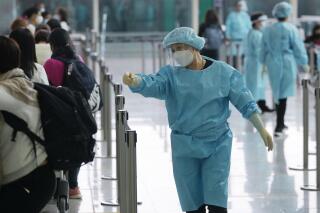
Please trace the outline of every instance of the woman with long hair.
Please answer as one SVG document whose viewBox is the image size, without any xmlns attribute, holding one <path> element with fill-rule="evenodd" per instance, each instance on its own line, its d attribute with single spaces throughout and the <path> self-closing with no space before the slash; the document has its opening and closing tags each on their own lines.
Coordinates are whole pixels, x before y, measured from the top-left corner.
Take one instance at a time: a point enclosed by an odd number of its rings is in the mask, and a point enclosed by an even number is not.
<svg viewBox="0 0 320 213">
<path fill-rule="evenodd" d="M 29 77 L 32 81 L 45 84 L 49 84 L 48 81 L 46 73 L 42 65 L 38 64 L 37 61 L 35 46 L 35 42 L 34 38 L 31 33 L 28 29 L 18 29 L 16 30 L 11 32 L 9 37 L 17 42 L 19 46 L 21 51 L 20 60 L 20 67 L 25 73 L 27 77 Z"/>
</svg>

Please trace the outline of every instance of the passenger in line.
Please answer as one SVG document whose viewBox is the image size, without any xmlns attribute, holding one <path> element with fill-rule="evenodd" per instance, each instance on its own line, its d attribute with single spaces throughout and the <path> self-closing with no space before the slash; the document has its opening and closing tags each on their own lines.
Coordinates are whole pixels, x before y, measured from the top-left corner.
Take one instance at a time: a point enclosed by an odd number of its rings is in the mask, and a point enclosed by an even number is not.
<svg viewBox="0 0 320 213">
<path fill-rule="evenodd" d="M 232 138 L 232 134 L 227 120 L 230 116 L 229 103 L 231 102 L 242 114 L 246 118 L 250 120 L 257 129 L 269 151 L 273 148 L 272 138 L 264 127 L 259 115 L 259 109 L 249 90 L 246 88 L 243 77 L 237 70 L 223 62 L 202 56 L 199 51 L 204 47 L 205 39 L 197 36 L 192 28 L 182 27 L 173 30 L 165 37 L 163 43 L 166 48 L 171 48 L 174 60 L 180 65 L 170 65 L 162 67 L 158 73 L 149 75 L 126 73 L 123 77 L 123 82 L 128 85 L 133 92 L 141 94 L 146 97 L 153 97 L 165 101 L 171 130 L 171 140 L 174 176 L 182 210 L 191 213 L 205 213 L 207 205 L 210 213 L 222 213 L 227 212 L 228 184 Z"/>
<path fill-rule="evenodd" d="M 72 42 L 68 33 L 68 32 L 63 29 L 56 29 L 49 35 L 49 42 L 53 53 L 51 58 L 45 62 L 44 67 L 48 76 L 49 81 L 51 85 L 57 87 L 63 85 L 63 83 L 65 72 L 65 64 L 61 61 L 53 58 L 58 57 L 62 57 L 68 59 L 75 59 L 78 57 L 75 52 L 73 48 Z M 69 195 L 71 199 L 81 199 L 82 197 L 78 184 L 78 176 L 80 168 L 69 169 L 68 177 L 69 187 Z"/>
<path fill-rule="evenodd" d="M 299 35 L 297 28 L 293 25 L 287 22 L 289 16 L 290 16 L 292 8 L 290 4 L 286 2 L 282 2 L 275 5 L 272 12 L 274 17 L 278 19 L 278 22 L 266 28 L 263 32 L 261 55 L 261 63 L 267 66 L 274 100 L 276 104 L 277 120 L 274 135 L 278 137 L 283 135 L 285 129 L 287 129 L 284 120 L 287 102 L 287 98 L 295 95 L 296 91 L 297 64 L 302 66 L 305 72 L 309 72 L 308 57 L 303 42 Z"/>
<path fill-rule="evenodd" d="M 69 32 L 70 30 L 70 28 L 68 20 L 68 14 L 67 10 L 66 10 L 63 8 L 58 8 L 57 11 L 56 15 L 53 17 L 56 19 L 60 22 L 61 28 Z"/>
<path fill-rule="evenodd" d="M 23 17 L 28 21 L 27 29 L 28 28 L 32 34 L 33 35 L 35 34 L 36 26 L 42 24 L 43 20 L 43 18 L 40 13 L 38 8 L 34 7 L 28 9 L 23 13 Z"/>
<path fill-rule="evenodd" d="M 262 34 L 262 30 L 264 26 L 264 24 L 267 20 L 267 16 L 262 13 L 256 13 L 251 16 L 252 26 L 253 27 L 248 34 L 244 44 L 245 56 L 245 64 L 244 69 L 246 84 L 247 87 L 251 92 L 258 105 L 262 111 L 262 113 L 267 112 L 274 112 L 266 105 L 265 94 L 265 88 L 266 80 L 267 76 L 263 69 L 265 69 L 261 64 L 259 59 L 259 55 L 261 50 Z"/>
<path fill-rule="evenodd" d="M 27 135 L 18 133 L 13 139 L 13 129 L 4 121 L 3 112 L 0 112 L 0 213 L 39 213 L 52 197 L 54 192 L 56 181 L 55 175 L 53 171 L 47 163 L 47 155 L 43 146 L 36 142 L 34 147 Z M 4 36 L 0 36 L 0 110 L 12 113 L 26 121 L 31 131 L 43 138 L 43 135 L 37 96 L 37 91 L 33 89 L 33 85 L 26 75 L 24 71 L 19 68 L 20 52 L 18 45 L 12 40 Z"/>
<path fill-rule="evenodd" d="M 40 30 L 38 31 L 37 31 L 35 36 L 36 48 L 37 61 L 42 65 L 51 57 L 52 53 L 51 48 L 49 42 L 49 38 L 50 32 L 46 30 Z"/>
<path fill-rule="evenodd" d="M 11 31 L 12 31 L 22 28 L 27 28 L 28 24 L 28 23 L 25 19 L 18 17 L 20 18 L 15 19 L 12 23 L 10 27 Z"/>
<path fill-rule="evenodd" d="M 31 81 L 40 83 L 48 85 L 49 84 L 47 76 L 43 66 L 37 63 L 37 59 L 35 47 L 35 42 L 34 38 L 28 29 L 17 29 L 19 30 L 12 31 L 10 34 L 10 38 L 11 38 L 17 42 L 20 48 L 21 52 L 20 64 L 20 68 L 25 72 L 26 76 L 28 76 Z"/>
<path fill-rule="evenodd" d="M 211 10 L 208 10 L 205 17 L 205 21 L 204 23 L 200 25 L 199 31 L 199 35 L 200 37 L 204 37 L 206 40 L 205 46 L 201 52 L 202 55 L 209 57 L 213 59 L 218 60 L 219 58 L 219 50 L 224 40 L 224 36 L 221 25 L 220 24 L 218 16 L 214 10 L 210 9 Z"/>
</svg>

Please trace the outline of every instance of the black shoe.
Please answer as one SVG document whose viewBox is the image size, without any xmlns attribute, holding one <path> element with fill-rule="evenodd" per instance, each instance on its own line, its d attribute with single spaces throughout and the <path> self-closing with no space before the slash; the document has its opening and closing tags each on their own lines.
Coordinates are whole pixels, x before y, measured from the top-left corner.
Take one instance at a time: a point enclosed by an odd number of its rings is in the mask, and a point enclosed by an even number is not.
<svg viewBox="0 0 320 213">
<path fill-rule="evenodd" d="M 275 111 L 275 109 L 271 109 L 266 106 L 260 110 L 262 110 L 262 113 L 271 113 Z"/>
<path fill-rule="evenodd" d="M 267 113 L 276 111 L 274 109 L 270 109 L 266 104 L 266 101 L 264 100 L 259 100 L 257 103 L 262 112 L 263 113 Z"/>
<path fill-rule="evenodd" d="M 274 135 L 275 137 L 279 137 L 283 136 L 284 132 L 283 130 L 286 128 L 283 126 L 278 126 L 275 128 Z"/>
</svg>

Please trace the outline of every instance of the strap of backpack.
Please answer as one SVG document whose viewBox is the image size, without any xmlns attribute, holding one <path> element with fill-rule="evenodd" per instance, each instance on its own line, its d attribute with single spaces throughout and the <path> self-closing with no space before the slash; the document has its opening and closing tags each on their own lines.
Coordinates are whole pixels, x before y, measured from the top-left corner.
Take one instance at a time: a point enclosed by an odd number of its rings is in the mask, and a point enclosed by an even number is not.
<svg viewBox="0 0 320 213">
<path fill-rule="evenodd" d="M 36 159 L 37 158 L 36 147 L 35 141 L 36 143 L 36 141 L 40 143 L 40 144 L 44 144 L 45 142 L 37 135 L 30 130 L 26 122 L 20 118 L 13 114 L 9 112 L 2 110 L 1 111 L 1 112 L 3 116 L 6 123 L 13 129 L 12 137 L 11 139 L 14 143 L 18 132 L 22 132 L 22 133 L 26 134 L 31 141 L 33 145 L 33 149 L 35 154 Z"/>
</svg>

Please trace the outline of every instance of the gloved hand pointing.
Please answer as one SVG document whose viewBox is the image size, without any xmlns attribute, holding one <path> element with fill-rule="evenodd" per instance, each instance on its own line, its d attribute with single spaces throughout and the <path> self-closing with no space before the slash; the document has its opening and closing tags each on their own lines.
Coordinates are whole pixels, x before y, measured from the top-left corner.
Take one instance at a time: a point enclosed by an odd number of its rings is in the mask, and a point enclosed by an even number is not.
<svg viewBox="0 0 320 213">
<path fill-rule="evenodd" d="M 132 73 L 125 73 L 123 76 L 123 80 L 124 84 L 125 84 L 131 87 L 135 87 L 139 86 L 142 80 L 141 77 L 136 75 Z"/>
</svg>

